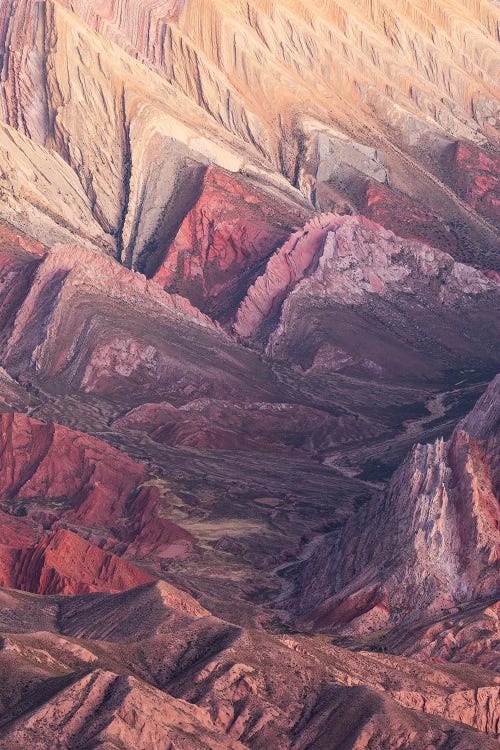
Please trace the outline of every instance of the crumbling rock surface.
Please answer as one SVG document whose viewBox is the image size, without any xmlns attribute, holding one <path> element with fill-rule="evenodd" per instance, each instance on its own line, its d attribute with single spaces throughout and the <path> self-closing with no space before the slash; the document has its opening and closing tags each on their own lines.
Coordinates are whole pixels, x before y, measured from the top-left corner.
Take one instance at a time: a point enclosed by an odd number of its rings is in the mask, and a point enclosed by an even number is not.
<svg viewBox="0 0 500 750">
<path fill-rule="evenodd" d="M 467 0 L 444 10 L 414 2 L 340 3 L 335 8 L 323 5 L 314 19 L 305 0 L 273 3 L 272 8 L 257 2 L 205 2 L 201 11 L 197 3 L 85 2 L 70 0 L 19 0 L 12 9 L 4 8 L 0 16 L 1 60 L 0 117 L 20 138 L 19 152 L 26 165 L 7 190 L 13 216 L 20 208 L 30 232 L 45 234 L 48 221 L 55 240 L 68 242 L 68 231 L 112 253 L 126 265 L 152 276 L 167 257 L 163 275 L 168 285 L 177 255 L 185 276 L 174 280 L 225 313 L 206 293 L 219 284 L 220 264 L 211 262 L 199 277 L 200 262 L 186 259 L 186 230 L 195 217 L 203 170 L 208 166 L 226 172 L 237 193 L 247 193 L 248 178 L 260 185 L 265 204 L 274 205 L 276 213 L 247 255 L 249 236 L 240 235 L 255 216 L 252 210 L 237 228 L 225 226 L 215 241 L 226 260 L 235 255 L 222 281 L 237 286 L 250 264 L 255 272 L 275 228 L 274 248 L 284 241 L 280 216 L 339 206 L 359 207 L 359 184 L 370 178 L 389 185 L 431 211 L 439 204 L 444 226 L 455 226 L 463 239 L 457 258 L 488 268 L 499 238 L 493 223 L 496 133 L 494 92 L 496 10 L 489 1 L 473 5 Z M 48 173 L 71 185 L 72 201 L 65 200 L 66 191 L 46 183 Z M 207 244 L 197 222 L 196 254 Z M 329 206 L 318 199 L 321 192 L 336 196 Z M 231 248 L 230 237 L 239 237 L 242 250 Z M 210 211 L 221 219 L 212 196 Z M 465 247 L 472 242 L 474 249 L 467 257 Z M 24 188 L 14 189 L 20 178 Z"/>
</svg>

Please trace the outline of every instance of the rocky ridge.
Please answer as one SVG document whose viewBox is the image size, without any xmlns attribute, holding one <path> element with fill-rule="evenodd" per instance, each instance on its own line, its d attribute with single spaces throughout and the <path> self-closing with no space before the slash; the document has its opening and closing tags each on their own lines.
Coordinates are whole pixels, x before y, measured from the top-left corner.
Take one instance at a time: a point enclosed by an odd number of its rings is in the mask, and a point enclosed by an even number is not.
<svg viewBox="0 0 500 750">
<path fill-rule="evenodd" d="M 359 633 L 368 633 L 427 616 L 453 611 L 457 605 L 498 594 L 498 567 L 500 556 L 498 485 L 499 394 L 500 380 L 498 375 L 470 414 L 459 424 L 448 442 L 441 440 L 428 446 L 416 445 L 392 479 L 387 492 L 358 518 L 352 518 L 347 525 L 317 549 L 305 566 L 304 577 L 298 583 L 299 594 L 306 621 L 323 630 Z M 313 599 L 324 598 L 321 581 L 336 588 L 329 597 L 316 607 Z M 390 537 L 382 532 L 389 519 L 392 530 Z"/>
</svg>

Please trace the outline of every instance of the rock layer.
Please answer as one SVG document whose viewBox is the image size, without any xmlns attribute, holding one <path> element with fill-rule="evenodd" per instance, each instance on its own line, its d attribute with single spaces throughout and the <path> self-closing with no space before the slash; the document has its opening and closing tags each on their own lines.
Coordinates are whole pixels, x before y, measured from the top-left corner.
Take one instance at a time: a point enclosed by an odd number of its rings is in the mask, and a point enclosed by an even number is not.
<svg viewBox="0 0 500 750">
<path fill-rule="evenodd" d="M 66 221 L 59 211 L 61 196 L 50 190 L 42 205 L 61 230 L 69 220 L 83 234 L 81 213 L 89 214 L 92 240 L 130 265 L 152 276 L 167 256 L 169 247 L 196 201 L 204 168 L 209 164 L 227 171 L 239 191 L 246 192 L 247 175 L 256 178 L 268 199 L 286 215 L 292 203 L 296 212 L 311 204 L 325 211 L 342 204 L 362 211 L 359 185 L 370 177 L 423 204 L 424 212 L 440 206 L 438 236 L 451 225 L 460 237 L 457 259 L 486 267 L 483 252 L 491 263 L 498 238 L 494 225 L 496 106 L 494 95 L 496 10 L 488 0 L 473 5 L 465 0 L 447 10 L 426 9 L 416 2 L 339 3 L 334 8 L 323 4 L 315 21 L 304 0 L 272 3 L 205 3 L 202 10 L 191 0 L 181 4 L 101 3 L 21 0 L 0 16 L 2 68 L 0 115 L 7 124 L 29 138 L 37 171 L 26 193 L 34 194 L 26 221 L 34 233 L 40 221 L 34 179 L 42 180 L 52 158 L 42 147 L 55 150 L 66 163 L 67 178 L 79 200 L 66 205 Z M 166 264 L 166 278 L 172 257 L 186 249 L 183 231 Z M 50 164 L 50 172 L 61 172 L 62 164 Z M 278 230 L 274 247 L 284 240 Z"/>
<path fill-rule="evenodd" d="M 291 203 L 287 206 L 282 199 L 268 195 L 252 183 L 239 180 L 211 167 L 205 174 L 197 201 L 182 223 L 154 279 L 165 288 L 175 290 L 212 315 L 227 317 L 233 313 L 255 272 L 274 250 L 282 244 L 296 225 L 302 223 L 306 213 Z"/>
<path fill-rule="evenodd" d="M 484 347 L 481 357 L 494 369 L 496 362 L 493 330 L 479 322 L 500 292 L 496 282 L 480 272 L 455 261 L 448 255 L 421 243 L 401 239 L 365 218 L 323 215 L 313 221 L 272 256 L 264 272 L 249 290 L 238 311 L 234 330 L 242 337 L 267 341 L 267 353 L 274 357 L 297 363 L 305 370 L 325 369 L 400 377 L 437 376 L 439 372 L 454 368 L 455 330 L 460 329 L 460 359 L 470 357 L 471 364 L 477 358 L 476 346 Z M 484 334 L 480 341 L 474 334 L 479 325 Z M 367 318 L 372 321 L 367 332 Z"/>
</svg>

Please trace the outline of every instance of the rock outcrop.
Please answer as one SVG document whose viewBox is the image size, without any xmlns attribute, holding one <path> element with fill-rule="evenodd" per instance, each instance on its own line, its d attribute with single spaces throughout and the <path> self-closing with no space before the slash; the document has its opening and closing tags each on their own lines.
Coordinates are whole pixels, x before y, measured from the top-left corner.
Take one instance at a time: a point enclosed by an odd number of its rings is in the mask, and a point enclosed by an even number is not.
<svg viewBox="0 0 500 750">
<path fill-rule="evenodd" d="M 5 414 L 0 417 L 0 489 L 2 514 L 1 551 L 2 585 L 43 593 L 79 593 L 100 590 L 117 591 L 152 580 L 152 576 L 112 553 L 146 561 L 153 567 L 162 560 L 185 555 L 194 545 L 193 538 L 167 518 L 163 501 L 157 488 L 150 482 L 144 466 L 99 440 L 56 424 L 47 424 L 20 414 Z"/>
<path fill-rule="evenodd" d="M 473 144 L 467 143 L 457 143 L 451 150 L 449 169 L 449 182 L 461 197 L 479 213 L 496 224 L 500 218 L 500 158 L 497 153 L 487 151 Z"/>
<path fill-rule="evenodd" d="M 460 361 L 468 357 L 471 364 L 478 356 L 477 346 L 483 348 L 480 356 L 492 370 L 498 365 L 495 354 L 496 324 L 479 323 L 483 316 L 488 317 L 492 301 L 498 298 L 500 290 L 495 281 L 473 268 L 454 261 L 452 257 L 427 245 L 399 238 L 365 218 L 323 215 L 313 221 L 271 257 L 263 274 L 249 290 L 238 311 L 234 330 L 242 337 L 267 342 L 266 352 L 271 356 L 299 364 L 304 371 L 325 368 L 346 372 L 380 374 L 392 377 L 437 377 L 458 366 L 452 351 L 457 329 L 460 337 Z M 368 335 L 365 322 L 368 318 L 372 321 Z M 479 326 L 482 332 L 480 340 L 475 334 Z"/>
<path fill-rule="evenodd" d="M 59 155 L 35 142 L 13 128 L 0 122 L 0 161 L 2 168 L 0 175 L 0 194 L 2 198 L 0 209 L 0 219 L 14 226 L 21 235 L 23 231 L 36 241 L 31 242 L 31 250 L 40 244 L 49 245 L 55 242 L 78 242 L 87 246 L 97 248 L 109 253 L 113 252 L 113 243 L 93 216 L 91 201 L 84 191 L 75 173 Z"/>
<path fill-rule="evenodd" d="M 441 439 L 429 446 L 416 445 L 392 479 L 387 492 L 337 534 L 320 545 L 306 565 L 298 590 L 305 621 L 323 630 L 365 633 L 389 628 L 393 625 L 447 612 L 453 613 L 456 605 L 498 594 L 500 550 L 499 455 L 500 376 L 497 376 L 470 414 L 459 424 L 448 442 Z"/>
<path fill-rule="evenodd" d="M 273 746 L 280 750 L 313 746 L 332 750 L 361 747 L 368 742 L 377 750 L 412 748 L 493 749 L 498 728 L 498 677 L 482 669 L 467 673 L 463 669 L 424 665 L 406 658 L 348 651 L 323 641 L 297 636 L 277 636 L 230 626 L 178 597 L 163 583 L 145 585 L 118 595 L 100 594 L 71 597 L 28 597 L 21 593 L 1 591 L 0 627 L 3 634 L 0 666 L 9 676 L 0 688 L 4 721 L 0 730 L 0 747 L 21 747 L 29 735 L 44 748 L 57 733 L 70 749 L 76 746 L 75 723 L 80 745 L 83 738 L 92 737 L 110 743 L 119 739 L 124 748 L 177 741 L 181 730 L 183 746 L 213 747 L 261 750 Z"/>
<path fill-rule="evenodd" d="M 166 397 L 182 403 L 193 393 L 224 397 L 231 393 L 263 395 L 269 391 L 270 372 L 255 354 L 240 349 L 221 329 L 183 297 L 165 292 L 155 283 L 136 272 L 123 268 L 112 259 L 78 246 L 55 245 L 32 277 L 27 271 L 6 278 L 6 292 L 12 300 L 6 306 L 6 331 L 12 330 L 1 360 L 11 371 L 29 379 L 29 370 L 51 390 L 58 382 L 63 389 L 80 389 L 89 393 L 110 394 L 130 405 L 156 397 Z M 10 265 L 20 263 L 8 254 L 5 262 Z M 8 291 L 15 282 L 22 288 L 22 292 Z"/>
<path fill-rule="evenodd" d="M 213 316 L 226 318 L 232 315 L 259 267 L 287 238 L 296 226 L 302 224 L 308 212 L 290 202 L 287 206 L 283 199 L 265 192 L 254 183 L 241 180 L 210 167 L 205 173 L 196 202 L 185 217 L 173 242 L 163 249 L 164 259 L 153 278 L 165 288 L 176 291 Z"/>
<path fill-rule="evenodd" d="M 493 0 L 126 0 L 9 0 L 0 8 L 0 749 L 285 750 L 494 750 L 499 736 L 499 376 L 464 418 L 499 366 L 498 145 L 496 86 L 498 13 Z"/>
<path fill-rule="evenodd" d="M 119 592 L 154 580 L 154 577 L 141 570 L 135 565 L 97 547 L 76 534 L 65 529 L 61 529 L 41 539 L 35 546 L 16 551 L 12 547 L 0 546 L 0 558 L 3 564 L 0 579 L 3 586 L 29 591 L 40 594 L 58 594 L 73 595 L 100 591 Z"/>
<path fill-rule="evenodd" d="M 0 17 L 1 58 L 0 117 L 31 146 L 25 188 L 10 196 L 13 211 L 20 206 L 31 233 L 45 234 L 49 215 L 54 239 L 68 242 L 68 230 L 118 256 L 124 264 L 153 275 L 168 255 L 167 251 L 197 200 L 207 164 L 226 171 L 239 191 L 246 192 L 247 177 L 256 178 L 265 196 L 284 213 L 312 209 L 331 210 L 340 205 L 359 207 L 359 185 L 369 178 L 389 185 L 430 210 L 439 205 L 444 226 L 456 226 L 464 248 L 471 243 L 481 249 L 468 255 L 459 248 L 457 258 L 486 268 L 482 251 L 492 259 L 498 238 L 493 222 L 494 147 L 498 142 L 494 124 L 495 12 L 490 3 L 472 6 L 468 0 L 461 0 L 456 23 L 432 6 L 426 11 L 417 3 L 359 2 L 354 9 L 344 0 L 334 8 L 323 6 L 316 21 L 304 1 L 263 5 L 259 2 L 206 2 L 201 9 L 191 0 L 184 3 L 94 2 L 19 0 L 11 11 L 4 9 Z M 43 180 L 49 170 L 71 185 L 73 200 L 68 202 Z M 185 250 L 183 231 L 167 263 L 165 277 L 174 255 Z M 464 158 L 463 153 L 477 153 L 481 146 L 484 160 Z M 458 177 L 448 155 L 458 153 Z M 463 180 L 478 183 L 474 191 L 464 186 Z M 284 240 L 278 230 L 274 247 Z M 45 190 L 34 189 L 35 179 Z"/>
<path fill-rule="evenodd" d="M 298 450 L 315 454 L 328 452 L 332 447 L 362 436 L 366 439 L 380 434 L 382 428 L 347 413 L 336 416 L 298 404 L 280 403 L 254 403 L 239 405 L 228 402 L 208 399 L 198 399 L 184 405 L 178 409 L 167 403 L 154 403 L 141 405 L 114 422 L 117 429 L 128 429 L 149 434 L 158 443 L 174 446 L 189 446 L 208 449 L 241 450 L 260 452 Z"/>
</svg>

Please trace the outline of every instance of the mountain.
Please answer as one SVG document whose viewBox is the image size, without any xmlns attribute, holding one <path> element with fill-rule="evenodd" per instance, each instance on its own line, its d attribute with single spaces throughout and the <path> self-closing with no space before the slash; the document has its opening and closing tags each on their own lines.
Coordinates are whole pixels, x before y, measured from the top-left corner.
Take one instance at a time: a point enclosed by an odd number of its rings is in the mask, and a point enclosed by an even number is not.
<svg viewBox="0 0 500 750">
<path fill-rule="evenodd" d="M 297 585 L 302 607 L 309 608 L 319 598 L 323 601 L 317 610 L 313 609 L 304 616 L 314 622 L 315 628 L 348 630 L 355 633 L 365 633 L 444 612 L 453 612 L 455 606 L 497 594 L 500 556 L 499 462 L 500 376 L 497 376 L 469 415 L 458 424 L 448 442 L 438 439 L 435 443 L 424 446 L 417 444 L 393 477 L 379 501 L 372 504 L 325 540 L 304 565 L 304 578 Z M 332 592 L 320 591 L 322 581 L 336 587 Z M 391 534 L 384 533 L 390 526 Z"/>
<path fill-rule="evenodd" d="M 309 0 L 7 0 L 0 12 L 0 749 L 40 748 L 295 750 L 472 750 L 496 747 L 500 735 L 499 576 L 500 543 L 499 152 L 496 90 L 498 10 L 494 0 L 339 0 L 311 4 Z"/>
</svg>

